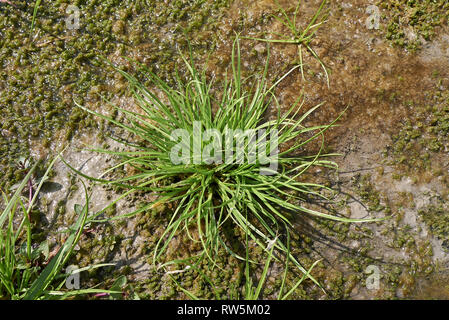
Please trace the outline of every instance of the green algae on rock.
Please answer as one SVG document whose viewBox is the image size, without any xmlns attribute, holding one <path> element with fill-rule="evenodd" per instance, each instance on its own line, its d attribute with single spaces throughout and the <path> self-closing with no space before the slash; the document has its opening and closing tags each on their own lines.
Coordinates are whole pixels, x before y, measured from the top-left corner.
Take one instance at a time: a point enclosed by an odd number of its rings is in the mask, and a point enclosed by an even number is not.
<svg viewBox="0 0 449 320">
<path fill-rule="evenodd" d="M 388 22 L 385 28 L 386 38 L 394 44 L 406 48 L 411 51 L 415 51 L 421 48 L 423 41 L 430 41 L 435 35 L 435 29 L 440 26 L 447 26 L 449 15 L 449 4 L 446 0 L 432 1 L 428 0 L 422 1 L 397 0 L 393 1 L 389 0 L 381 0 L 376 3 L 386 11 L 383 17 Z"/>
</svg>

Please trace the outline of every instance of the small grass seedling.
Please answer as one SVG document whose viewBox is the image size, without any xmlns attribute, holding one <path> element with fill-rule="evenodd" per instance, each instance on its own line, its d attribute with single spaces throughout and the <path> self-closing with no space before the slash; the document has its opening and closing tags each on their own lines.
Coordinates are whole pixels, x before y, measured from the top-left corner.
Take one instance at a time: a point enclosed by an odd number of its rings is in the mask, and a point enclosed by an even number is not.
<svg viewBox="0 0 449 320">
<path fill-rule="evenodd" d="M 303 81 L 305 78 L 303 64 L 303 50 L 306 49 L 320 64 L 325 74 L 328 87 L 329 87 L 329 77 L 327 69 L 324 63 L 310 44 L 316 32 L 321 25 L 325 23 L 326 16 L 322 14 L 326 0 L 323 0 L 320 6 L 306 27 L 302 29 L 298 25 L 297 18 L 302 0 L 299 0 L 292 17 L 290 17 L 286 9 L 282 8 L 276 0 L 275 1 L 282 16 L 274 15 L 271 16 L 276 19 L 290 31 L 290 35 L 286 35 L 273 32 L 272 33 L 277 39 L 246 37 L 248 39 L 271 43 L 293 44 L 298 46 L 298 50 L 299 64 Z"/>
</svg>

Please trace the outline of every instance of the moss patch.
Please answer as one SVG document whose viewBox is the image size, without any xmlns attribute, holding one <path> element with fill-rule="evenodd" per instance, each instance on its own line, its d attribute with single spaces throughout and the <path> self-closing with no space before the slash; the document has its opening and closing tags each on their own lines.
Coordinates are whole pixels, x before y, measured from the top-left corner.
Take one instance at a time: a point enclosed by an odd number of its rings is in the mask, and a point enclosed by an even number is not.
<svg viewBox="0 0 449 320">
<path fill-rule="evenodd" d="M 449 210 L 444 204 L 442 200 L 437 204 L 431 205 L 426 208 L 419 211 L 420 215 L 432 233 L 437 236 L 437 238 L 443 241 L 443 247 L 447 250 L 449 250 Z"/>
<path fill-rule="evenodd" d="M 435 29 L 439 26 L 447 26 L 449 14 L 449 3 L 444 0 L 433 1 L 429 0 L 419 1 L 411 0 L 397 0 L 393 1 L 389 0 L 376 2 L 380 8 L 385 9 L 385 16 L 383 17 L 386 22 L 384 33 L 386 37 L 392 44 L 406 48 L 412 52 L 420 48 L 422 44 L 422 39 L 429 41 L 435 36 Z"/>
<path fill-rule="evenodd" d="M 433 176 L 439 176 L 443 174 L 442 168 L 437 168 L 433 165 L 432 158 L 442 152 L 446 152 L 447 147 L 449 143 L 449 91 L 436 91 L 427 93 L 429 103 L 426 105 L 416 105 L 412 102 L 408 102 L 408 106 L 411 112 L 409 117 L 402 122 L 402 126 L 398 133 L 392 137 L 394 142 L 389 149 L 389 154 L 393 156 L 395 164 L 399 164 L 407 171 L 413 170 L 415 174 L 417 169 L 422 172 L 432 170 Z"/>
</svg>

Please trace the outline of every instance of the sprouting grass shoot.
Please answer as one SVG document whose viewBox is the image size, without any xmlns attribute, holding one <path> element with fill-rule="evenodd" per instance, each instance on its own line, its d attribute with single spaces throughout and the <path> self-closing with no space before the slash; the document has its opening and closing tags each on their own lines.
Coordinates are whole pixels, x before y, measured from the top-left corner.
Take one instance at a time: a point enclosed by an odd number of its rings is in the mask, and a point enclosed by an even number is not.
<svg viewBox="0 0 449 320">
<path fill-rule="evenodd" d="M 300 70 L 301 70 L 302 79 L 305 80 L 304 72 L 303 53 L 304 49 L 308 51 L 319 63 L 325 74 L 328 87 L 329 87 L 329 75 L 326 66 L 311 45 L 311 42 L 320 26 L 326 22 L 326 16 L 323 12 L 324 5 L 326 4 L 326 0 L 323 0 L 321 4 L 307 25 L 302 29 L 298 24 L 298 15 L 301 4 L 301 0 L 299 0 L 292 16 L 289 15 L 286 9 L 279 5 L 278 1 L 275 1 L 280 12 L 280 16 L 276 15 L 272 15 L 273 18 L 277 20 L 288 29 L 290 33 L 289 35 L 272 32 L 272 35 L 277 38 L 262 38 L 246 37 L 249 39 L 271 43 L 276 43 L 293 44 L 298 46 L 298 53 Z"/>
</svg>

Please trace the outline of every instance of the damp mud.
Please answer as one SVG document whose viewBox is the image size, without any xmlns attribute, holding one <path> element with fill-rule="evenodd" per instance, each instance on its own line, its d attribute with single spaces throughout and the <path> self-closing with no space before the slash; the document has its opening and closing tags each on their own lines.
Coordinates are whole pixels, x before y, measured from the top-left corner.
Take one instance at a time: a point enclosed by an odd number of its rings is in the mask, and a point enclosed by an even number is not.
<svg viewBox="0 0 449 320">
<path fill-rule="evenodd" d="M 341 116 L 336 127 L 326 132 L 326 151 L 339 154 L 333 158 L 340 169 L 310 173 L 310 178 L 324 183 L 336 192 L 332 202 L 309 204 L 313 208 L 350 218 L 386 218 L 379 222 L 350 224 L 319 220 L 301 215 L 294 220 L 295 231 L 292 235 L 292 252 L 306 268 L 321 259 L 311 274 L 323 285 L 324 291 L 308 279 L 294 291 L 291 299 L 449 299 L 449 46 L 448 7 L 445 1 L 435 1 L 427 6 L 403 1 L 335 0 L 326 4 L 327 20 L 317 31 L 310 44 L 329 71 L 328 82 L 321 65 L 308 52 L 304 52 L 304 75 L 297 69 L 280 83 L 276 92 L 282 111 L 286 111 L 302 93 L 304 113 L 317 104 L 324 103 L 308 119 L 309 124 L 326 124 Z M 111 126 L 77 108 L 74 100 L 93 110 L 116 116 L 103 98 L 125 109 L 138 112 L 137 105 L 127 90 L 127 82 L 111 68 L 93 58 L 100 55 L 129 72 L 137 72 L 126 56 L 146 65 L 168 82 L 172 81 L 176 67 L 183 72 L 179 51 L 188 53 L 186 37 L 191 41 L 194 58 L 218 82 L 228 74 L 234 34 L 239 31 L 241 38 L 243 73 L 248 75 L 262 71 L 269 55 L 268 77 L 273 81 L 298 63 L 298 47 L 293 44 L 269 44 L 250 39 L 277 33 L 288 34 L 289 30 L 270 15 L 280 14 L 275 0 L 167 1 L 167 7 L 155 1 L 106 1 L 101 5 L 89 0 L 75 2 L 85 14 L 81 30 L 66 31 L 64 18 L 67 1 L 54 2 L 42 9 L 34 33 L 29 36 L 30 7 L 19 1 L 16 9 L 1 3 L 0 20 L 0 103 L 2 122 L 0 141 L 3 188 L 8 188 L 25 175 L 13 165 L 19 156 L 29 156 L 44 163 L 61 151 L 65 161 L 85 174 L 97 177 L 114 163 L 114 157 L 87 151 L 87 145 L 118 150 L 125 148 L 107 136 L 117 134 Z M 82 267 L 98 263 L 112 263 L 116 266 L 89 271 L 82 275 L 83 286 L 111 286 L 118 276 L 125 275 L 135 294 L 147 299 L 177 299 L 186 297 L 170 278 L 174 278 L 201 298 L 216 298 L 200 273 L 193 270 L 163 272 L 153 262 L 151 253 L 175 209 L 163 204 L 133 217 L 94 225 L 81 239 L 72 263 Z M 86 202 L 80 177 L 59 160 L 54 167 L 51 182 L 40 198 L 41 221 L 38 228 L 56 249 L 63 241 L 60 231 L 75 221 L 74 205 Z M 225 266 L 224 270 L 210 269 L 207 263 L 199 267 L 216 283 L 220 298 L 230 298 L 242 284 L 242 263 L 221 251 L 217 259 Z M 120 191 L 98 185 L 89 185 L 91 212 L 98 212 L 120 195 Z M 123 199 L 102 215 L 113 217 L 131 212 L 155 195 L 137 194 Z M 200 247 L 177 235 L 168 248 L 166 261 L 195 254 Z M 275 298 L 283 272 L 282 265 L 273 262 L 263 294 L 264 298 Z M 297 22 L 304 27 L 320 6 L 321 0 L 302 1 Z M 376 6 L 380 12 L 378 28 L 368 29 L 369 6 Z M 264 252 L 253 246 L 250 255 L 264 262 Z M 295 9 L 296 0 L 278 0 L 281 7 Z M 292 270 L 286 284 L 294 284 L 301 275 Z M 274 117 L 278 110 L 273 106 L 266 117 Z"/>
</svg>

